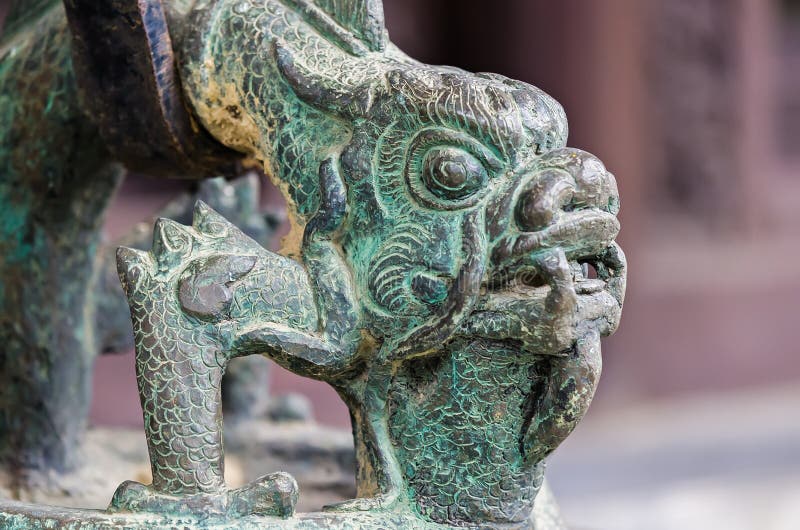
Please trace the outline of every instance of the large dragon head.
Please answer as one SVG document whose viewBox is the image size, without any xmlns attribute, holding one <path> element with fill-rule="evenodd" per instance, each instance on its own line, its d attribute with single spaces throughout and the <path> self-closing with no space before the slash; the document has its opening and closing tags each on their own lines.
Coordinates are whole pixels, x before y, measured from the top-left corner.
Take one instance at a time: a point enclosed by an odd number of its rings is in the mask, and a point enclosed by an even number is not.
<svg viewBox="0 0 800 530">
<path fill-rule="evenodd" d="M 281 186 L 300 229 L 321 208 L 327 208 L 319 174 L 332 172 L 345 189 L 343 222 L 334 236 L 349 264 L 362 308 L 366 331 L 404 358 L 435 349 L 463 328 L 476 310 L 510 298 L 542 298 L 557 278 L 569 276 L 573 285 L 563 287 L 592 302 L 562 306 L 572 315 L 577 305 L 587 310 L 557 324 L 565 331 L 544 347 L 534 321 L 501 338 L 518 340 L 542 354 L 567 349 L 578 321 L 592 320 L 608 334 L 617 326 L 624 290 L 624 259 L 615 244 L 619 198 L 614 178 L 598 159 L 586 153 L 565 147 L 568 127 L 563 108 L 540 89 L 495 74 L 473 74 L 454 68 L 425 65 L 409 58 L 388 41 L 379 0 L 241 0 L 208 0 L 194 3 L 183 33 L 182 77 L 190 102 L 201 123 L 217 140 L 260 161 Z M 600 278 L 588 278 L 586 263 L 593 266 Z M 557 259 L 556 267 L 542 267 L 543 260 Z"/>
<path fill-rule="evenodd" d="M 372 456 L 360 458 L 359 487 L 362 494 L 400 489 L 398 474 L 415 487 L 419 506 L 452 493 L 430 515 L 433 519 L 516 521 L 526 518 L 540 483 L 541 461 L 568 435 L 585 412 L 599 376 L 599 337 L 613 332 L 618 324 L 625 291 L 625 258 L 617 245 L 619 198 L 615 180 L 596 157 L 566 146 L 567 124 L 563 108 L 538 88 L 494 74 L 473 74 L 455 68 L 428 66 L 410 59 L 387 41 L 378 0 L 197 0 L 183 34 L 182 82 L 199 123 L 217 140 L 260 161 L 285 192 L 296 227 L 303 229 L 301 253 L 305 265 L 294 284 L 279 276 L 271 284 L 289 292 L 309 288 L 304 305 L 319 310 L 302 334 L 282 324 L 256 334 L 272 354 L 305 361 L 291 367 L 330 367 L 324 379 L 335 383 L 352 403 L 357 449 Z M 390 446 L 405 454 L 403 470 L 387 454 Z M 491 496 L 498 504 L 475 509 L 462 493 L 483 504 Z M 433 462 L 443 462 L 442 474 L 429 480 Z M 433 353 L 441 354 L 419 362 L 399 362 Z M 453 515 L 457 503 L 465 513 Z"/>
<path fill-rule="evenodd" d="M 336 237 L 350 263 L 370 333 L 381 339 L 396 339 L 404 353 L 424 352 L 452 336 L 479 304 L 523 290 L 529 295 L 553 280 L 540 261 L 558 252 L 562 277 L 568 270 L 580 295 L 593 297 L 605 315 L 587 314 L 584 318 L 604 323 L 604 334 L 615 328 L 625 286 L 622 254 L 612 245 L 617 233 L 618 194 L 613 176 L 590 154 L 566 149 L 567 121 L 560 105 L 536 87 L 499 76 L 426 65 L 410 59 L 388 41 L 380 0 L 117 0 L 102 8 L 88 0 L 66 1 L 75 40 L 77 63 L 99 80 L 92 94 L 107 99 L 118 119 L 106 128 L 122 135 L 122 144 L 131 144 L 129 121 L 145 129 L 140 139 L 149 149 L 127 150 L 133 163 L 150 155 L 154 144 L 204 167 L 211 165 L 196 148 L 206 136 L 262 162 L 284 189 L 301 227 L 324 203 L 317 175 L 323 165 L 337 172 L 345 188 L 348 214 Z M 106 61 L 105 51 L 136 59 L 124 73 L 95 67 L 119 61 Z M 102 21 L 123 19 L 135 22 L 110 34 Z M 601 279 L 589 281 L 582 265 L 593 264 Z M 148 97 L 148 106 L 125 99 L 141 93 Z M 170 156 L 150 156 L 159 168 Z M 146 81 L 140 90 L 130 90 L 131 83 Z M 109 46 L 110 39 L 124 34 L 126 38 Z M 179 101 L 182 84 L 187 105 Z"/>
<path fill-rule="evenodd" d="M 367 327 L 390 360 L 406 360 L 436 352 L 432 359 L 400 363 L 388 401 L 390 435 L 401 466 L 404 487 L 425 517 L 447 524 L 527 521 L 541 483 L 542 460 L 570 434 L 587 410 L 600 375 L 600 337 L 614 332 L 619 322 L 625 287 L 625 258 L 617 245 L 619 198 L 615 179 L 595 156 L 566 147 L 567 121 L 561 105 L 537 88 L 493 74 L 477 74 L 413 62 L 390 50 L 375 66 L 374 76 L 336 76 L 334 72 L 311 68 L 303 51 L 276 47 L 279 72 L 303 102 L 346 123 L 349 133 L 332 162 L 346 187 L 346 218 L 335 236 L 352 271 Z"/>
</svg>

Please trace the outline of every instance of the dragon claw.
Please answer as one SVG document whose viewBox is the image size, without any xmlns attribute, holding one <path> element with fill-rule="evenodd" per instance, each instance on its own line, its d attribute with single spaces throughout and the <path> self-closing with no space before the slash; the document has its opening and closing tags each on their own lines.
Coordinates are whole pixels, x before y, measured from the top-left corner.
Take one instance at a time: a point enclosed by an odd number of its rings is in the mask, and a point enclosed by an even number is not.
<svg viewBox="0 0 800 530">
<path fill-rule="evenodd" d="M 294 478 L 286 473 L 272 473 L 240 488 L 232 490 L 188 495 L 174 495 L 162 492 L 137 482 L 129 481 L 125 482 L 118 487 L 109 506 L 109 512 L 163 513 L 191 516 L 222 516 L 230 518 L 239 518 L 251 516 L 275 516 L 285 518 L 291 517 L 294 513 L 298 498 L 299 488 Z"/>
<path fill-rule="evenodd" d="M 328 158 L 321 163 L 319 170 L 319 179 L 322 201 L 316 214 L 309 222 L 306 229 L 305 238 L 308 241 L 318 238 L 326 239 L 341 226 L 347 213 L 346 189 L 334 158 Z"/>
<path fill-rule="evenodd" d="M 132 481 L 126 481 L 119 486 L 113 496 L 107 511 L 114 513 L 118 512 L 141 513 L 164 513 L 174 515 L 221 515 L 225 513 L 225 497 L 218 494 L 201 493 L 187 496 L 179 495 L 173 495 L 158 491 L 151 486 Z"/>
<path fill-rule="evenodd" d="M 546 274 L 548 278 L 565 280 L 570 278 L 570 267 L 564 251 L 560 248 L 556 248 L 546 253 L 539 258 L 537 262 L 541 270 Z"/>
<path fill-rule="evenodd" d="M 294 514 L 299 494 L 299 488 L 294 478 L 286 473 L 279 472 L 267 475 L 243 487 L 228 492 L 228 515 L 234 517 L 243 517 L 251 515 L 272 516 L 287 518 Z"/>
</svg>

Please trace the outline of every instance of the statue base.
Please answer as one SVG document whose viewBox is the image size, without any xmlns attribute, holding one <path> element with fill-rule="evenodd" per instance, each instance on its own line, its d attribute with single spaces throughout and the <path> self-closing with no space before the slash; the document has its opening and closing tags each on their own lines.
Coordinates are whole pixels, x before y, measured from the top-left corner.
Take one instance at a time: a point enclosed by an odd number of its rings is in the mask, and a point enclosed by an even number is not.
<svg viewBox="0 0 800 530">
<path fill-rule="evenodd" d="M 9 530 L 67 528 L 76 530 L 186 528 L 286 529 L 301 528 L 308 530 L 327 528 L 356 529 L 437 529 L 446 527 L 421 520 L 412 513 L 384 512 L 340 513 L 319 511 L 322 506 L 353 498 L 355 494 L 353 438 L 349 432 L 325 427 L 309 422 L 276 423 L 262 420 L 250 420 L 226 426 L 226 479 L 231 487 L 237 487 L 276 470 L 287 471 L 295 477 L 300 485 L 299 513 L 290 519 L 254 516 L 232 520 L 228 519 L 175 517 L 159 514 L 112 513 L 105 511 L 113 493 L 121 482 L 132 479 L 148 484 L 150 475 L 145 439 L 141 429 L 93 429 L 89 431 L 84 449 L 86 464 L 78 471 L 66 475 L 34 477 L 27 488 L 13 490 L 5 479 L 0 476 L 0 497 L 13 500 L 0 500 L 0 528 Z M 518 527 L 539 530 L 558 530 L 564 528 L 550 491 L 545 488 L 540 493 L 533 518 Z"/>
<path fill-rule="evenodd" d="M 296 478 L 302 489 L 302 494 L 298 504 L 298 511 L 320 510 L 322 506 L 355 497 L 354 456 L 352 434 L 348 431 L 330 428 L 306 421 L 274 422 L 263 420 L 247 420 L 226 425 L 226 482 L 233 488 L 241 486 L 276 470 L 286 471 Z M 145 437 L 141 429 L 94 428 L 88 431 L 83 449 L 83 465 L 75 472 L 64 474 L 49 473 L 29 476 L 24 486 L 15 486 L 9 478 L 0 474 L 0 499 L 11 499 L 26 503 L 103 510 L 107 507 L 116 488 L 127 479 L 147 484 L 151 482 L 150 468 Z"/>
<path fill-rule="evenodd" d="M 0 502 L 0 527 L 9 530 L 43 530 L 55 528 L 65 528 L 77 530 L 99 530 L 123 528 L 133 530 L 146 530 L 184 528 L 256 530 L 318 530 L 335 528 L 342 530 L 373 530 L 377 528 L 389 530 L 429 530 L 450 528 L 423 521 L 412 514 L 367 512 L 353 513 L 331 513 L 321 512 L 301 514 L 288 519 L 269 517 L 249 517 L 233 520 L 204 519 L 144 514 L 110 514 L 104 511 L 52 507 L 14 502 Z M 503 526 L 499 528 L 526 528 L 548 530 L 564 527 L 542 526 L 536 519 L 515 527 Z M 479 528 L 488 528 L 484 524 Z"/>
<path fill-rule="evenodd" d="M 123 528 L 133 530 L 172 529 L 176 528 L 193 529 L 287 530 L 291 529 L 318 530 L 334 528 L 342 530 L 373 530 L 377 528 L 388 530 L 436 530 L 450 527 L 427 522 L 410 513 L 390 512 L 367 512 L 345 513 L 316 512 L 299 514 L 287 519 L 272 517 L 249 517 L 232 520 L 227 519 L 176 517 L 148 514 L 109 513 L 104 511 L 36 505 L 12 501 L 0 501 L 0 527 L 7 530 L 43 530 L 55 528 L 67 528 L 71 530 L 94 530 Z M 504 529 L 561 530 L 565 528 L 549 490 L 545 488 L 540 494 L 542 498 L 529 521 L 516 525 L 476 526 L 474 530 L 493 528 Z"/>
</svg>

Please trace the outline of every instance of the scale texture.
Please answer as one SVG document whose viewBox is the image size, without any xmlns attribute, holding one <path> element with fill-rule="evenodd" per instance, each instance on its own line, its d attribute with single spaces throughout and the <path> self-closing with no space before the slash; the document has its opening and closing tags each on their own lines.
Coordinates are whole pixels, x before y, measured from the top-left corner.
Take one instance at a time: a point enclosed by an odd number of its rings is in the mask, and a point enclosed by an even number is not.
<svg viewBox="0 0 800 530">
<path fill-rule="evenodd" d="M 378 0 L 204 0 L 136 3 L 163 12 L 170 25 L 146 27 L 145 51 L 172 41 L 175 71 L 192 118 L 210 137 L 248 163 L 261 165 L 285 195 L 293 228 L 280 255 L 269 252 L 204 203 L 197 203 L 191 227 L 159 219 L 150 251 L 121 248 L 116 261 L 133 317 L 137 372 L 154 480 L 150 485 L 127 482 L 119 487 L 109 508 L 115 517 L 156 517 L 208 527 L 255 524 L 261 527 L 426 528 L 445 527 L 554 530 L 562 527 L 544 482 L 545 459 L 575 428 L 591 402 L 601 371 L 600 340 L 618 327 L 625 292 L 626 262 L 617 243 L 619 196 L 614 177 L 594 155 L 566 147 L 568 125 L 561 105 L 539 89 L 504 77 L 422 64 L 405 55 L 389 42 Z M 276 472 L 234 491 L 224 485 L 220 381 L 231 359 L 262 354 L 297 374 L 330 383 L 350 408 L 357 459 L 357 497 L 320 514 L 294 515 L 298 489 L 290 476 Z"/>
</svg>

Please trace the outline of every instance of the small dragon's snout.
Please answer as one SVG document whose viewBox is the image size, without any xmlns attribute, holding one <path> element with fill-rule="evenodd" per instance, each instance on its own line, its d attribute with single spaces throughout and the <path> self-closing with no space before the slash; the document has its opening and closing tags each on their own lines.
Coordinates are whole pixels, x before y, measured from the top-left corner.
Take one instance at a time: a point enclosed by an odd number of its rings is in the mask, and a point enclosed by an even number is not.
<svg viewBox="0 0 800 530">
<path fill-rule="evenodd" d="M 573 149 L 561 149 L 545 155 L 542 160 L 545 169 L 537 172 L 523 187 L 518 196 L 514 213 L 516 222 L 521 232 L 534 232 L 544 229 L 558 221 L 562 213 L 594 208 L 615 215 L 619 208 L 619 198 L 615 180 L 613 176 L 595 156 Z"/>
<path fill-rule="evenodd" d="M 123 288 L 127 296 L 133 296 L 145 280 L 149 277 L 152 266 L 149 253 L 125 247 L 119 247 L 116 256 L 118 274 Z"/>
<path fill-rule="evenodd" d="M 614 243 L 620 227 L 616 217 L 619 210 L 619 196 L 615 178 L 595 156 L 577 149 L 561 148 L 550 152 L 536 159 L 531 167 L 521 170 L 515 186 L 490 207 L 488 229 L 494 240 L 492 255 L 492 269 L 495 277 L 505 278 L 511 272 L 537 267 L 535 258 L 543 252 L 555 249 L 563 250 L 568 260 L 577 261 L 596 257 Z"/>
</svg>

